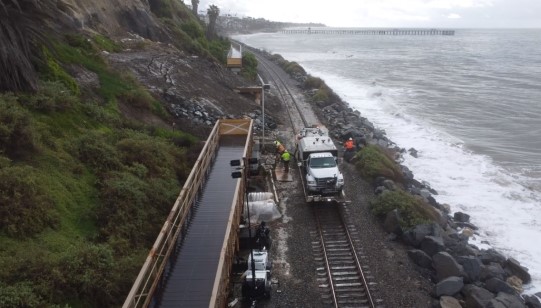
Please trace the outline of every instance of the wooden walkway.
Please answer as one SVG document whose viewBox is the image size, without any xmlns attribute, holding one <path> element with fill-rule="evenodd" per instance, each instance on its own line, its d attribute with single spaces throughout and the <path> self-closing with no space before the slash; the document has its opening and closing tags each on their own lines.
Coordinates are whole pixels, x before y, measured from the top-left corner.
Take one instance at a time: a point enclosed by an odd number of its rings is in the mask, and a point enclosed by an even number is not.
<svg viewBox="0 0 541 308">
<path fill-rule="evenodd" d="M 289 34 L 314 34 L 337 35 L 440 35 L 451 36 L 455 34 L 455 30 L 431 29 L 292 29 L 290 30 L 281 30 L 280 33 Z"/>
</svg>

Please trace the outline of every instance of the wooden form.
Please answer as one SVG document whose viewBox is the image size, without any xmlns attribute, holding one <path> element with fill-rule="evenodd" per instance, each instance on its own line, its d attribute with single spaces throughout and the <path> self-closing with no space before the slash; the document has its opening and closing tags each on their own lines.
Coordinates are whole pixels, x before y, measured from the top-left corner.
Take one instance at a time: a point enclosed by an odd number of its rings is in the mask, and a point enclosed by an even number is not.
<svg viewBox="0 0 541 308">
<path fill-rule="evenodd" d="M 187 220 L 187 216 L 195 202 L 196 197 L 203 185 L 208 171 L 215 157 L 216 150 L 219 144 L 220 135 L 247 135 L 244 156 L 250 155 L 252 144 L 252 119 L 235 120 L 221 119 L 216 123 L 175 202 L 136 279 L 124 303 L 122 308 L 135 307 L 148 307 L 153 297 L 166 265 Z M 211 299 L 209 306 L 214 307 L 225 307 L 229 286 L 229 276 L 232 264 L 232 259 L 238 247 L 238 230 L 243 208 L 244 196 L 244 184 L 243 180 L 238 180 L 231 212 L 229 216 L 229 224 L 225 236 Z"/>
</svg>

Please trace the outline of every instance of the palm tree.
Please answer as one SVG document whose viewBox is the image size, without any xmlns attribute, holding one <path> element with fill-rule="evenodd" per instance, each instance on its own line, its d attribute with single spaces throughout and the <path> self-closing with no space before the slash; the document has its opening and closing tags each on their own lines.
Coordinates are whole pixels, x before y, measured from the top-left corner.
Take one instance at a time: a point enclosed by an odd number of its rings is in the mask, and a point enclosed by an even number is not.
<svg viewBox="0 0 541 308">
<path fill-rule="evenodd" d="M 44 17 L 50 14 L 54 9 L 54 2 L 49 0 L 0 0 L 0 92 L 9 91 L 32 91 L 36 90 L 38 77 L 32 61 L 38 59 L 41 52 L 37 47 L 38 42 L 44 42 L 43 35 L 43 31 Z"/>
<path fill-rule="evenodd" d="M 198 0 L 191 0 L 192 6 L 192 11 L 195 16 L 198 17 L 198 6 L 200 1 Z"/>
<path fill-rule="evenodd" d="M 207 8 L 207 13 L 209 17 L 209 23 L 207 31 L 207 39 L 211 39 L 214 38 L 215 34 L 216 21 L 218 17 L 220 12 L 219 8 L 215 5 L 210 5 L 208 9 Z"/>
</svg>

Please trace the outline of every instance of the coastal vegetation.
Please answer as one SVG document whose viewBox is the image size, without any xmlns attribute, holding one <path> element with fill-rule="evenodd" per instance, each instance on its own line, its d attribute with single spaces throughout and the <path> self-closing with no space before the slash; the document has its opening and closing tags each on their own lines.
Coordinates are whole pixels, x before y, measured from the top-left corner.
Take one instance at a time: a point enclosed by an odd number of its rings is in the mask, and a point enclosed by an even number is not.
<svg viewBox="0 0 541 308">
<path fill-rule="evenodd" d="M 96 41 L 71 37 L 55 42 L 55 51 L 49 53 L 46 65 L 39 72 L 42 77 L 35 93 L 5 93 L 0 96 L 0 241 L 1 245 L 0 262 L 4 269 L 0 275 L 0 306 L 37 306 L 66 303 L 99 306 L 119 304 L 125 294 L 178 193 L 179 189 L 190 170 L 189 152 L 197 150 L 195 138 L 179 131 L 149 126 L 126 119 L 119 113 L 118 104 L 126 104 L 135 109 L 153 114 L 158 117 L 167 117 L 162 105 L 129 75 L 112 71 L 100 57 L 95 47 Z M 79 87 L 63 66 L 74 65 L 97 74 L 101 86 L 95 91 Z"/>
<path fill-rule="evenodd" d="M 0 307 L 91 306 L 116 306 L 122 303 L 183 184 L 200 149 L 197 138 L 168 126 L 172 121 L 162 102 L 126 71 L 111 68 L 103 56 L 104 52 L 118 52 L 126 48 L 123 44 L 102 34 L 60 33 L 37 28 L 17 27 L 17 21 L 5 14 L 12 11 L 23 20 L 37 19 L 48 14 L 34 12 L 33 1 L 12 1 L 2 2 L 0 13 L 0 35 L 15 33 L 14 37 L 0 37 L 5 47 L 0 50 L 0 240 Z M 202 24 L 179 1 L 150 1 L 165 30 L 173 34 L 173 44 L 190 53 L 224 63 L 229 40 L 220 38 L 207 40 Z M 126 117 L 121 110 L 121 106 L 156 119 L 165 124 L 149 124 Z M 95 82 L 89 85 L 77 78 L 81 75 L 95 76 Z"/>
<path fill-rule="evenodd" d="M 255 81 L 257 77 L 257 69 L 258 63 L 256 58 L 255 55 L 249 52 L 244 51 L 242 55 L 242 66 L 241 75 L 247 79 L 250 80 Z"/>
<path fill-rule="evenodd" d="M 370 202 L 370 209 L 378 218 L 384 218 L 390 212 L 394 210 L 398 211 L 399 222 L 401 227 L 405 229 L 411 228 L 419 224 L 427 223 L 433 221 L 437 221 L 437 214 L 433 208 L 422 200 L 400 189 L 393 191 L 385 191 L 379 195 Z"/>
<path fill-rule="evenodd" d="M 354 159 L 355 165 L 358 171 L 363 178 L 370 182 L 375 183 L 376 179 L 381 176 L 392 180 L 399 183 L 403 182 L 403 175 L 398 165 L 383 148 L 377 145 L 367 145 L 357 152 Z"/>
</svg>

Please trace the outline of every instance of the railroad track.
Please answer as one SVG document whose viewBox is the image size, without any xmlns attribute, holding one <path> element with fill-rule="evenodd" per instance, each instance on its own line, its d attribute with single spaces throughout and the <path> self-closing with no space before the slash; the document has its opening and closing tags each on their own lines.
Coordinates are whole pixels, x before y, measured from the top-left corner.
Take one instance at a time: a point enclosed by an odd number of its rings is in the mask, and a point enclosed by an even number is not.
<svg viewBox="0 0 541 308">
<path fill-rule="evenodd" d="M 362 265 L 361 261 L 364 257 L 360 249 L 359 240 L 354 239 L 357 232 L 352 225 L 344 221 L 344 213 L 348 218 L 347 207 L 342 205 L 317 204 L 313 207 L 317 230 L 311 232 L 313 240 L 312 245 L 315 260 L 318 265 L 317 270 L 319 289 L 325 304 L 334 307 L 352 307 L 383 308 L 382 300 L 374 298 L 376 284 L 367 267 Z M 286 82 L 282 79 L 281 74 L 274 69 L 274 64 L 269 60 L 255 52 L 258 62 L 265 71 L 267 79 L 273 82 L 274 88 L 287 109 L 288 116 L 294 132 L 298 132 L 302 127 L 307 127 L 318 122 L 317 116 L 313 112 L 309 104 L 295 98 Z"/>
<path fill-rule="evenodd" d="M 309 110 L 310 106 L 301 105 L 295 98 L 287 84 L 280 75 L 281 74 L 274 69 L 274 64 L 264 57 L 256 53 L 256 55 L 258 62 L 263 68 L 269 81 L 273 81 L 273 86 L 287 110 L 289 120 L 293 128 L 294 132 L 298 132 L 301 128 L 309 126 L 317 123 L 317 118 L 313 112 Z"/>
<path fill-rule="evenodd" d="M 313 254 L 318 265 L 317 272 L 320 292 L 325 303 L 333 307 L 363 307 L 370 308 L 383 307 L 382 301 L 374 298 L 376 284 L 368 268 L 360 263 L 364 257 L 357 241 L 353 240 L 356 231 L 352 224 L 345 223 L 343 211 L 348 211 L 345 206 L 340 205 L 317 204 L 314 209 L 317 230 L 311 232 Z"/>
</svg>

